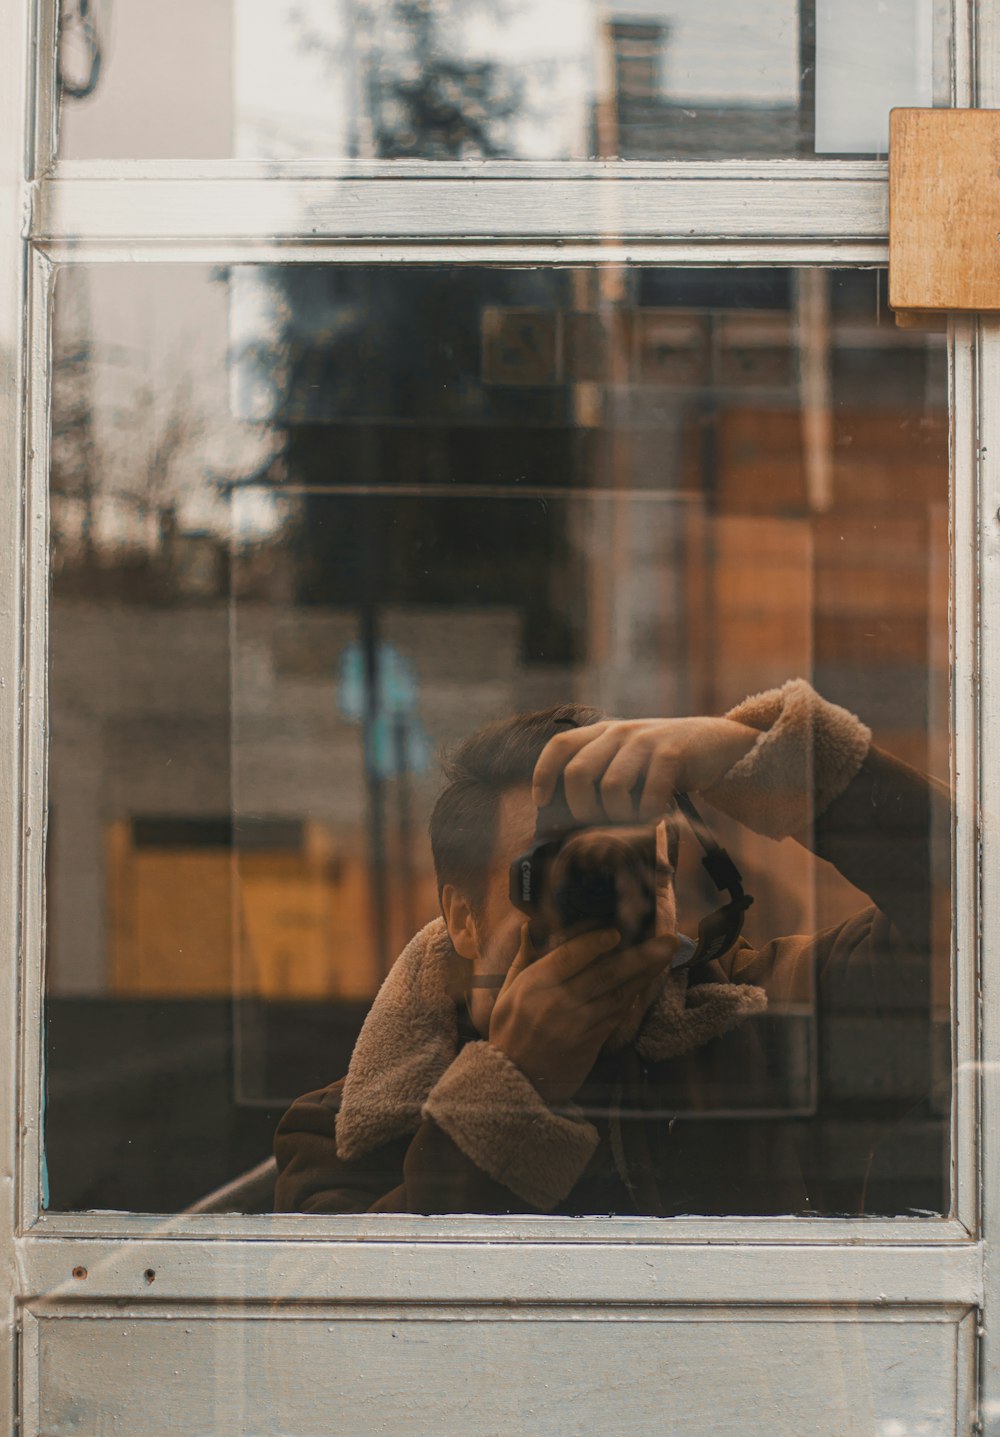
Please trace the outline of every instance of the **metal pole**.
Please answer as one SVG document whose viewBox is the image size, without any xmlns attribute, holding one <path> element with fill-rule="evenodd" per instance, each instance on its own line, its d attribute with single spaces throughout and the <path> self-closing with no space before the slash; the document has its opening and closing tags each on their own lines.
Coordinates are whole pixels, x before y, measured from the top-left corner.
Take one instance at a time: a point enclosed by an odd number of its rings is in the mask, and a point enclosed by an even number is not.
<svg viewBox="0 0 1000 1437">
<path fill-rule="evenodd" d="M 408 735 L 406 714 L 399 713 L 394 716 L 393 724 L 394 734 L 395 765 L 397 780 L 398 865 L 402 896 L 402 914 L 405 930 L 404 941 L 408 941 L 416 930 L 415 878 L 413 856 L 413 832 L 408 760 Z"/>
<path fill-rule="evenodd" d="M 384 784 L 379 770 L 376 742 L 381 700 L 379 689 L 378 575 L 377 501 L 363 497 L 360 501 L 361 532 L 360 537 L 359 613 L 363 668 L 364 706 L 363 729 L 364 759 L 367 800 L 370 873 L 370 909 L 377 970 L 380 980 L 388 973 L 390 965 L 388 914 L 388 878 L 385 847 L 385 807 Z M 373 478 L 374 468 L 370 435 L 364 466 Z"/>
</svg>

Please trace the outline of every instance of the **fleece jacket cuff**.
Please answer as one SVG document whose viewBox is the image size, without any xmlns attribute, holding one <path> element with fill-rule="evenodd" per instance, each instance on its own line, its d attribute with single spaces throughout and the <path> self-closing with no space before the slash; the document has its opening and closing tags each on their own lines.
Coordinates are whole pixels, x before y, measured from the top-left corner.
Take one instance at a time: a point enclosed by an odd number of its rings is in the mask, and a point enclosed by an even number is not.
<svg viewBox="0 0 1000 1437">
<path fill-rule="evenodd" d="M 760 731 L 755 744 L 705 796 L 715 806 L 759 834 L 776 839 L 799 834 L 845 789 L 863 764 L 871 743 L 871 732 L 854 714 L 821 698 L 804 679 L 798 677 L 775 689 L 747 698 L 726 716 Z"/>
<path fill-rule="evenodd" d="M 537 1209 L 550 1212 L 568 1195 L 582 1174 L 598 1145 L 598 1132 L 586 1119 L 565 1116 L 551 1111 L 528 1078 L 503 1052 L 483 1040 L 466 1044 L 429 1093 L 423 1109 L 477 1167 Z"/>
</svg>

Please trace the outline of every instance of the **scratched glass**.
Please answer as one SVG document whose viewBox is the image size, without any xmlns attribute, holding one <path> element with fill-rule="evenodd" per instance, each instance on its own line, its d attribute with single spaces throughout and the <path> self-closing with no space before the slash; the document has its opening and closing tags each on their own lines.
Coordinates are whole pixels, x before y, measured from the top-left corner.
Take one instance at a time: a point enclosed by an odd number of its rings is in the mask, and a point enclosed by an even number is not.
<svg viewBox="0 0 1000 1437">
<path fill-rule="evenodd" d="M 897 329 L 885 307 L 884 274 L 842 270 L 279 266 L 109 265 L 67 267 L 56 279 L 52 408 L 51 776 L 47 871 L 46 1167 L 52 1209 L 441 1212 L 925 1214 L 948 1212 L 950 909 L 947 784 L 931 802 L 922 775 L 949 778 L 947 365 L 944 337 Z M 548 1036 L 549 1069 L 487 1014 L 522 917 L 508 898 L 507 871 L 535 839 L 533 808 L 439 823 L 438 872 L 427 827 L 442 784 L 441 757 L 489 720 L 576 702 L 623 717 L 713 715 L 798 677 L 841 710 L 848 746 L 870 725 L 881 770 L 806 781 L 793 747 L 739 819 L 722 790 L 695 803 L 755 900 L 722 967 L 655 975 L 630 1038 L 598 1045 L 581 1075 L 561 1009 Z M 690 958 L 701 922 L 733 897 L 709 881 L 696 832 L 679 822 L 677 864 L 653 867 L 654 927 L 682 935 L 670 959 Z M 440 924 L 439 883 L 470 894 L 472 926 Z M 753 830 L 774 823 L 774 782 L 791 806 L 780 843 Z M 538 961 L 562 941 L 554 919 L 538 938 Z M 270 1154 L 280 1122 L 278 1189 Z"/>
<path fill-rule="evenodd" d="M 893 106 L 950 104 L 950 8 L 945 0 L 887 0 L 876 6 L 848 0 L 643 0 L 601 6 L 586 0 L 325 0 L 190 0 L 159 6 L 124 0 L 61 0 L 59 49 L 60 109 L 59 154 L 66 159 L 155 158 L 526 160 L 755 158 L 886 153 L 888 114 Z"/>
</svg>

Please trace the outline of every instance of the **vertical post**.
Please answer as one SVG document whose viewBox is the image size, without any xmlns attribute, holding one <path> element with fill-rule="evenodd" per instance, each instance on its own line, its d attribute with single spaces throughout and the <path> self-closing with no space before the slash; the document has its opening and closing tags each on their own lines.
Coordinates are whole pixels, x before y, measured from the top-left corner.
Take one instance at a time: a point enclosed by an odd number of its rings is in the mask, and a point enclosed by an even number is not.
<svg viewBox="0 0 1000 1437">
<path fill-rule="evenodd" d="M 981 1112 L 979 1125 L 981 1238 L 983 1242 L 985 1309 L 981 1324 L 981 1412 L 984 1434 L 1000 1437 L 1000 1104 L 1000 890 L 996 857 L 1000 847 L 1000 536 L 1000 325 L 993 320 L 981 320 L 979 396 L 981 407 L 977 452 L 978 464 L 980 547 L 980 674 L 979 703 L 980 741 L 978 766 L 981 1050 L 979 1067 Z"/>
<path fill-rule="evenodd" d="M 385 847 L 384 788 L 377 749 L 379 706 L 378 628 L 375 604 L 366 598 L 361 607 L 361 635 L 364 660 L 364 757 L 368 810 L 371 884 L 371 912 L 377 968 L 380 979 L 385 977 L 389 967 L 387 873 Z"/>
<path fill-rule="evenodd" d="M 983 1246 L 985 1305 L 980 1324 L 980 1419 L 985 1437 L 1000 1437 L 1000 1043 L 1000 878 L 996 860 L 1000 847 L 1000 319 L 980 318 L 976 392 L 972 399 L 978 408 L 975 438 L 979 571 L 978 800 L 979 998 L 980 1004 L 979 1123 L 979 1233 Z M 973 7 L 975 70 L 970 74 L 972 95 L 956 94 L 956 101 L 990 109 L 1000 106 L 1000 5 L 996 0 L 978 0 Z M 956 82 L 960 77 L 963 56 L 956 43 Z M 956 32 L 963 6 L 955 4 Z"/>
<path fill-rule="evenodd" d="M 828 270 L 819 268 L 799 269 L 796 286 L 796 319 L 803 443 L 807 500 L 812 513 L 825 513 L 833 503 L 833 427 L 831 365 L 831 326 Z"/>
<path fill-rule="evenodd" d="M 391 960 L 389 950 L 388 879 L 385 845 L 385 796 L 377 749 L 382 703 L 380 691 L 378 612 L 380 566 L 378 562 L 377 501 L 368 495 L 360 499 L 362 532 L 360 549 L 359 612 L 364 694 L 363 736 L 368 815 L 371 885 L 370 909 L 377 970 L 380 980 L 386 976 Z M 365 467 L 370 481 L 375 476 L 371 453 L 367 451 Z M 371 450 L 371 437 L 365 449 Z"/>
<path fill-rule="evenodd" d="M 397 712 L 393 717 L 393 727 L 395 762 L 398 850 L 397 854 L 398 874 L 403 926 L 403 943 L 408 942 L 416 930 L 415 874 L 413 856 L 413 828 L 409 773 L 410 749 L 407 716 Z"/>
<path fill-rule="evenodd" d="M 19 926 L 21 866 L 21 779 L 22 545 L 24 474 L 24 366 L 28 247 L 21 234 L 25 216 L 29 40 L 32 7 L 27 0 L 11 0 L 0 8 L 0 56 L 5 69 L 0 91 L 0 1431 L 16 1431 L 16 1336 L 17 1264 L 15 1258 L 19 1097 L 18 1070 Z"/>
</svg>

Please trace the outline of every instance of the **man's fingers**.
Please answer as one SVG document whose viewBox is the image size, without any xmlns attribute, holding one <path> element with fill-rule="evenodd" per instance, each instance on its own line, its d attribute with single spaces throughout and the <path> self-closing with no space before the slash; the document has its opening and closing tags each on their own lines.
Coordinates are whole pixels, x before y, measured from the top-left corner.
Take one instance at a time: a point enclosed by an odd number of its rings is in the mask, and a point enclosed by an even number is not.
<svg viewBox="0 0 1000 1437">
<path fill-rule="evenodd" d="M 679 779 L 681 764 L 680 756 L 672 750 L 660 750 L 654 754 L 648 766 L 639 805 L 639 817 L 646 820 L 661 818 L 673 805 L 673 796 L 676 789 L 681 786 Z"/>
<path fill-rule="evenodd" d="M 584 1015 L 589 1030 L 613 1030 L 636 1005 L 647 1004 L 651 1000 L 652 990 L 648 975 L 639 974 L 624 984 L 582 1006 L 580 1012 Z"/>
<path fill-rule="evenodd" d="M 542 807 L 551 800 L 559 777 L 568 763 L 581 749 L 594 742 L 609 726 L 604 722 L 566 731 L 553 737 L 544 748 L 535 766 L 532 783 L 532 799 L 536 806 Z"/>
<path fill-rule="evenodd" d="M 554 984 L 566 984 L 582 971 L 606 954 L 610 953 L 621 941 L 621 934 L 614 928 L 584 933 L 558 946 L 536 964 L 535 968 L 540 981 L 544 977 Z"/>
<path fill-rule="evenodd" d="M 566 798 L 572 814 L 582 822 L 600 822 L 605 816 L 616 822 L 632 822 L 638 817 L 658 817 L 668 809 L 682 768 L 682 751 L 672 739 L 673 730 L 641 723 L 610 723 L 559 736 L 544 750 L 534 777 L 537 791 L 540 773 L 546 780 L 543 792 L 550 793 L 555 781 L 548 783 L 549 766 L 561 765 Z"/>
<path fill-rule="evenodd" d="M 519 975 L 523 971 L 532 964 L 537 956 L 530 936 L 530 925 L 526 920 L 521 926 L 519 947 L 513 961 L 508 970 L 500 991 L 505 991 Z"/>
<path fill-rule="evenodd" d="M 639 739 L 619 748 L 607 765 L 600 780 L 600 789 L 602 805 L 608 817 L 619 822 L 627 822 L 636 818 L 634 793 L 637 787 L 641 786 L 648 761 L 648 749 Z"/>
<path fill-rule="evenodd" d="M 666 971 L 677 949 L 677 939 L 664 935 L 634 949 L 609 957 L 605 963 L 596 964 L 577 976 L 573 985 L 579 992 L 582 1003 L 587 1003 L 603 998 L 635 982 L 640 988 L 657 974 Z"/>
<path fill-rule="evenodd" d="M 584 822 L 602 821 L 606 815 L 603 799 L 603 776 L 619 750 L 621 741 L 612 730 L 606 732 L 575 754 L 566 765 L 563 776 L 566 799 L 571 811 L 576 818 Z"/>
</svg>

